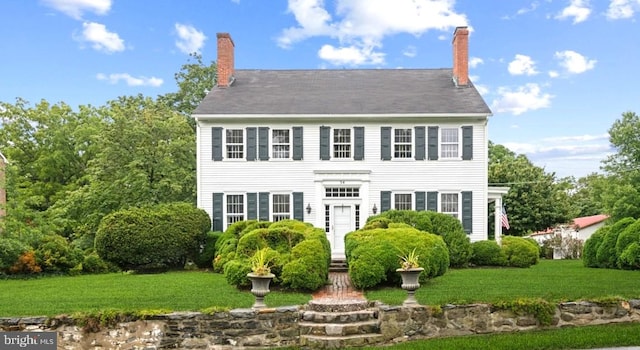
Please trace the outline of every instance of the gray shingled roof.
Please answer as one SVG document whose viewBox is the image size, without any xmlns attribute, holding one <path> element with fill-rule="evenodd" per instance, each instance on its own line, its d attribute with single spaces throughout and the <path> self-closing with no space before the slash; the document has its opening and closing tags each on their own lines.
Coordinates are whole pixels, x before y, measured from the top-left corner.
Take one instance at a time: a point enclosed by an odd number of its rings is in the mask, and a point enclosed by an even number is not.
<svg viewBox="0 0 640 350">
<path fill-rule="evenodd" d="M 195 110 L 194 114 L 445 114 L 491 114 L 490 110 L 472 83 L 467 87 L 456 87 L 453 82 L 451 69 L 423 69 L 419 70 L 407 69 L 369 69 L 365 70 L 235 70 L 235 80 L 229 88 L 214 87 Z"/>
</svg>

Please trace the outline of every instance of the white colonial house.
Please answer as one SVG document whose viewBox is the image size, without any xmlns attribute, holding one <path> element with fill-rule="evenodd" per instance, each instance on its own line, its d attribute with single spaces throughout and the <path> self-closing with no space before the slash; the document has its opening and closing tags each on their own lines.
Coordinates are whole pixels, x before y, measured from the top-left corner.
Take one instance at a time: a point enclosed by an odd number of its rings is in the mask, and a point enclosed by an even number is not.
<svg viewBox="0 0 640 350">
<path fill-rule="evenodd" d="M 272 70 L 234 69 L 234 43 L 228 33 L 218 33 L 218 81 L 194 112 L 197 123 L 197 204 L 211 215 L 214 230 L 224 230 L 235 221 L 251 219 L 274 221 L 290 218 L 304 221 L 325 229 L 335 258 L 344 257 L 344 234 L 362 228 L 369 216 L 391 209 L 432 210 L 458 217 L 472 241 L 487 240 L 488 202 L 496 201 L 497 218 L 505 188 L 490 189 L 487 184 L 488 140 L 487 124 L 490 110 L 468 77 L 468 29 L 462 26 L 456 29 L 453 40 L 453 69 Z M 495 228 L 498 238 L 500 227 L 499 219 Z"/>
</svg>

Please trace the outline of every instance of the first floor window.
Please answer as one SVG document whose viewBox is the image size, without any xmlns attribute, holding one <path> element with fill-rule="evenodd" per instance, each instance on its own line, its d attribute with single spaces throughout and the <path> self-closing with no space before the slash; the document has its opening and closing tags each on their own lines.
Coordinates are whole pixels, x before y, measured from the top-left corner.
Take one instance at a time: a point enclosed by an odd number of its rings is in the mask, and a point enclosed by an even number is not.
<svg viewBox="0 0 640 350">
<path fill-rule="evenodd" d="M 411 129 L 394 129 L 394 158 L 411 158 L 412 154 L 412 138 Z"/>
<path fill-rule="evenodd" d="M 244 195 L 227 195 L 227 226 L 239 221 L 244 221 Z"/>
<path fill-rule="evenodd" d="M 243 129 L 226 129 L 226 142 L 227 158 L 232 159 L 242 159 L 244 154 Z"/>
<path fill-rule="evenodd" d="M 442 128 L 441 133 L 441 158 L 459 158 L 459 129 L 455 128 Z"/>
<path fill-rule="evenodd" d="M 275 222 L 287 219 L 290 219 L 290 196 L 287 194 L 273 194 L 272 217 L 272 221 Z"/>
<path fill-rule="evenodd" d="M 275 129 L 272 133 L 272 157 L 279 159 L 286 159 L 290 158 L 290 135 L 289 130 L 285 129 Z"/>
<path fill-rule="evenodd" d="M 395 194 L 394 197 L 394 208 L 397 210 L 412 210 L 412 198 L 411 194 Z"/>
<path fill-rule="evenodd" d="M 334 132 L 333 144 L 334 152 L 334 158 L 351 158 L 351 129 L 335 129 Z"/>
<path fill-rule="evenodd" d="M 459 218 L 459 195 L 456 193 L 441 193 L 441 213 L 448 214 L 456 218 Z"/>
</svg>

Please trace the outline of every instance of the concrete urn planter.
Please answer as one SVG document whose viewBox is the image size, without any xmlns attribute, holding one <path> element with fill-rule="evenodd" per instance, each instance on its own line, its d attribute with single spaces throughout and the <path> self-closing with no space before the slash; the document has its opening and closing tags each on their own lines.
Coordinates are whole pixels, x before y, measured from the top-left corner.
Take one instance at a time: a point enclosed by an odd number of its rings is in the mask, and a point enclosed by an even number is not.
<svg viewBox="0 0 640 350">
<path fill-rule="evenodd" d="M 424 268 L 418 267 L 419 268 L 404 269 L 400 268 L 396 270 L 401 275 L 402 279 L 402 283 L 401 288 L 407 291 L 408 295 L 406 299 L 403 303 L 404 306 L 418 305 L 417 301 L 415 298 L 415 292 L 420 286 L 419 282 L 419 278 L 420 274 L 424 271 Z"/>
<path fill-rule="evenodd" d="M 252 309 L 261 309 L 266 307 L 266 304 L 264 302 L 264 297 L 270 292 L 269 287 L 271 281 L 276 275 L 269 273 L 265 275 L 261 275 L 253 273 L 250 273 L 246 275 L 251 281 L 252 285 L 251 292 L 255 297 L 256 299 Z"/>
</svg>

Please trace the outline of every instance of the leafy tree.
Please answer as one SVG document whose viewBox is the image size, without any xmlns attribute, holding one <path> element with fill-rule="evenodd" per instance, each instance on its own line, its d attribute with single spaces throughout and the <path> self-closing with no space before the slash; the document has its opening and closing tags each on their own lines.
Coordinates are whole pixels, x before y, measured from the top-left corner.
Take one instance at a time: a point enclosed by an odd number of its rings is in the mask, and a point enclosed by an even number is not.
<svg viewBox="0 0 640 350">
<path fill-rule="evenodd" d="M 518 155 L 502 145 L 496 145 L 489 142 L 489 183 L 493 185 L 501 185 L 510 187 L 508 194 L 503 198 L 506 206 L 510 225 L 510 229 L 505 232 L 510 235 L 519 236 L 545 229 L 559 223 L 564 223 L 570 219 L 570 213 L 569 196 L 566 190 L 567 186 L 558 183 L 555 178 L 555 174 L 546 173 L 543 168 L 533 165 L 525 155 Z M 493 216 L 489 221 L 489 227 L 493 228 Z M 494 211 L 490 209 L 491 217 Z"/>
</svg>

